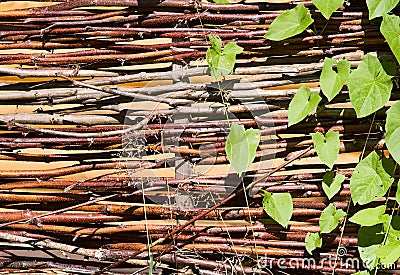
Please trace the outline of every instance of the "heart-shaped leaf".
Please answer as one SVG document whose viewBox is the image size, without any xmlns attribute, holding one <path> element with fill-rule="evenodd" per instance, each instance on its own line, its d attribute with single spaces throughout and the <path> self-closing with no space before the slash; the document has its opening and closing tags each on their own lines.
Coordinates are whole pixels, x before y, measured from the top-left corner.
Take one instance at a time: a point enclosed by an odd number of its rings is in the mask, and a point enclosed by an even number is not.
<svg viewBox="0 0 400 275">
<path fill-rule="evenodd" d="M 336 11 L 337 9 L 343 5 L 344 1 L 345 0 L 312 0 L 312 2 L 318 9 L 325 18 L 328 19 L 331 17 L 332 13 Z"/>
<path fill-rule="evenodd" d="M 363 205 L 373 201 L 385 195 L 394 180 L 392 176 L 387 172 L 383 165 L 383 161 L 381 157 L 374 151 L 364 159 L 359 162 L 356 167 L 354 171 L 350 180 L 350 190 L 352 199 L 355 204 L 358 203 L 361 205 Z"/>
<path fill-rule="evenodd" d="M 377 264 L 379 259 L 376 255 L 376 251 L 381 245 L 384 239 L 383 229 L 383 224 L 378 224 L 370 227 L 365 226 L 361 226 L 358 232 L 358 250 L 361 258 L 363 262 L 369 269 L 373 269 Z"/>
<path fill-rule="evenodd" d="M 348 83 L 349 87 L 350 100 L 356 112 L 358 118 L 364 117 L 373 113 L 385 105 L 389 100 L 393 85 L 391 79 L 392 77 L 385 72 L 377 57 L 367 54 L 356 70 L 352 73 L 350 75 Z"/>
<path fill-rule="evenodd" d="M 234 42 L 228 42 L 222 50 L 222 40 L 218 37 L 210 35 L 209 39 L 212 45 L 208 49 L 206 53 L 206 59 L 211 71 L 211 76 L 212 74 L 214 80 L 216 80 L 231 73 L 234 67 L 236 60 L 236 55 L 242 53 L 243 48 L 239 46 Z"/>
<path fill-rule="evenodd" d="M 312 251 L 316 249 L 317 248 L 321 248 L 322 246 L 322 239 L 319 233 L 313 233 L 307 232 L 307 234 L 305 240 L 305 245 L 306 249 L 309 254 L 312 254 Z"/>
<path fill-rule="evenodd" d="M 400 102 L 396 102 L 395 104 L 390 107 L 387 113 L 385 129 L 386 131 L 385 142 L 388 149 L 390 153 L 394 159 L 397 163 L 400 163 L 400 107 Z"/>
<path fill-rule="evenodd" d="M 327 98 L 329 102 L 340 92 L 343 86 L 348 80 L 350 74 L 350 70 L 351 64 L 346 60 L 342 60 L 337 63 L 335 59 L 325 58 L 320 78 L 320 86 L 323 93 Z M 337 73 L 331 67 L 336 64 L 337 64 Z"/>
<path fill-rule="evenodd" d="M 272 194 L 266 191 L 262 190 L 264 192 L 263 205 L 264 209 L 269 216 L 281 225 L 286 228 L 291 218 L 293 211 L 293 205 L 292 198 L 290 193 L 276 193 Z"/>
<path fill-rule="evenodd" d="M 311 135 L 313 142 L 314 147 L 321 161 L 331 169 L 333 166 L 338 156 L 340 147 L 340 141 L 338 132 L 329 130 L 324 138 L 324 136 L 322 133 L 318 132 L 316 133 L 312 133 Z"/>
<path fill-rule="evenodd" d="M 371 208 L 363 209 L 355 213 L 349 220 L 350 222 L 364 226 L 373 226 L 381 223 L 388 222 L 390 216 L 386 215 L 385 214 L 386 208 L 385 204 L 374 208 Z"/>
<path fill-rule="evenodd" d="M 308 13 L 308 9 L 303 4 L 299 4 L 294 8 L 284 12 L 278 16 L 274 20 L 269 27 L 268 31 L 264 38 L 275 41 L 280 41 L 296 35 L 301 33 L 310 25 L 314 22 L 314 21 Z"/>
<path fill-rule="evenodd" d="M 399 0 L 368 0 L 366 1 L 369 12 L 369 18 L 370 20 L 374 18 L 382 16 L 386 14 L 396 7 L 396 6 L 399 2 Z"/>
<path fill-rule="evenodd" d="M 288 126 L 294 125 L 301 121 L 311 113 L 314 112 L 318 105 L 321 100 L 321 98 L 317 92 L 311 92 L 309 88 L 303 85 L 299 89 L 294 96 L 289 105 L 288 112 L 288 122 L 289 120 Z"/>
<path fill-rule="evenodd" d="M 400 255 L 400 241 L 396 241 L 391 243 L 382 246 L 376 250 L 376 256 L 380 258 L 380 263 L 384 265 L 389 265 L 395 262 L 399 259 Z"/>
<path fill-rule="evenodd" d="M 333 171 L 327 171 L 323 177 L 322 187 L 325 193 L 330 200 L 335 194 L 339 192 L 342 186 L 343 181 L 345 180 L 345 176 L 341 174 L 338 174 L 335 176 Z"/>
<path fill-rule="evenodd" d="M 260 140 L 260 131 L 256 129 L 251 129 L 245 130 L 244 126 L 236 123 L 232 123 L 229 134 L 227 138 L 225 149 L 226 154 L 228 159 L 230 163 L 234 168 L 240 177 L 242 173 L 247 170 L 247 169 L 254 160 L 256 153 Z"/>
<path fill-rule="evenodd" d="M 389 45 L 389 46 L 396 58 L 399 63 L 400 63 L 400 17 L 395 15 L 389 15 L 385 14 L 383 17 L 383 20 L 380 27 L 380 30 L 382 34 L 386 40 Z"/>
<path fill-rule="evenodd" d="M 320 232 L 323 233 L 329 233 L 333 231 L 338 225 L 341 218 L 347 215 L 346 214 L 342 209 L 336 209 L 336 208 L 333 204 L 329 204 L 328 207 L 325 208 L 321 214 L 319 223 L 320 227 Z"/>
</svg>

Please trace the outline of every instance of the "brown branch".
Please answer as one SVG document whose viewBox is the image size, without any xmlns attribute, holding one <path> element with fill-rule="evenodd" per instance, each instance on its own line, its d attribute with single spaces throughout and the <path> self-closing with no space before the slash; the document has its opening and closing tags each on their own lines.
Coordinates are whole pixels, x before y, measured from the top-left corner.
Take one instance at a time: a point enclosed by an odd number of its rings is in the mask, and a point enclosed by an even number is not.
<svg viewBox="0 0 400 275">
<path fill-rule="evenodd" d="M 155 245 L 161 244 L 165 241 L 169 239 L 186 227 L 192 224 L 196 221 L 207 215 L 209 213 L 222 206 L 238 195 L 251 189 L 258 183 L 266 179 L 273 174 L 302 156 L 303 155 L 310 151 L 312 147 L 309 147 L 298 154 L 281 165 L 275 168 L 265 175 L 259 178 L 244 188 L 230 195 L 217 204 L 211 207 L 204 211 L 200 214 L 194 217 L 185 223 L 175 228 L 170 232 L 163 237 L 153 242 L 142 249 L 128 256 L 123 258 L 112 264 L 98 271 L 97 274 L 100 274 L 113 268 L 121 264 L 145 251 Z"/>
</svg>

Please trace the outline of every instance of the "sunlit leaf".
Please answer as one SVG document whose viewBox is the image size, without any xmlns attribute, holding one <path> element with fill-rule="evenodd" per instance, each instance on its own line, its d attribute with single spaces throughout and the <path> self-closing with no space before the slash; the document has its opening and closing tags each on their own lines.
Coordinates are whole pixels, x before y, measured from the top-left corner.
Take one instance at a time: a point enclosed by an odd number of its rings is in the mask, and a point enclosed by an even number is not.
<svg viewBox="0 0 400 275">
<path fill-rule="evenodd" d="M 355 213 L 349 220 L 350 222 L 358 224 L 364 226 L 372 226 L 378 224 L 383 223 L 388 221 L 389 217 L 385 212 L 386 210 L 386 205 L 382 205 L 374 208 L 371 208 L 363 209 Z"/>
<path fill-rule="evenodd" d="M 356 112 L 358 118 L 364 117 L 373 113 L 385 105 L 389 100 L 393 85 L 391 79 L 392 77 L 387 74 L 384 70 L 377 57 L 367 54 L 356 70 L 352 73 L 350 75 L 348 83 L 351 102 Z"/>
<path fill-rule="evenodd" d="M 311 113 L 314 112 L 318 105 L 321 100 L 321 98 L 317 92 L 311 92 L 309 88 L 303 85 L 296 93 L 292 99 L 289 105 L 288 112 L 288 122 L 289 120 L 288 126 L 294 125 L 301 121 Z"/>
<path fill-rule="evenodd" d="M 264 38 L 275 41 L 280 41 L 296 35 L 301 33 L 310 25 L 314 22 L 314 21 L 308 13 L 308 9 L 303 4 L 299 4 L 294 8 L 286 11 L 276 17 L 269 27 L 268 31 Z"/>
<path fill-rule="evenodd" d="M 357 203 L 362 205 L 373 201 L 385 195 L 394 180 L 392 176 L 387 172 L 383 165 L 382 158 L 374 151 L 364 159 L 359 162 L 356 167 L 350 180 L 350 190 L 352 199 L 355 204 Z"/>
<path fill-rule="evenodd" d="M 247 170 L 247 169 L 254 160 L 256 153 L 260 140 L 260 131 L 256 129 L 249 129 L 245 130 L 244 126 L 236 123 L 232 123 L 229 134 L 227 138 L 225 149 L 226 154 L 229 161 L 240 177 L 242 173 Z"/>
<path fill-rule="evenodd" d="M 333 204 L 329 204 L 328 207 L 325 208 L 321 214 L 319 223 L 320 227 L 320 232 L 323 233 L 329 233 L 333 231 L 338 225 L 341 218 L 347 215 L 346 214 L 342 209 L 336 209 L 336 208 Z"/>
<path fill-rule="evenodd" d="M 343 86 L 348 80 L 350 73 L 350 68 L 351 64 L 346 60 L 342 60 L 336 63 L 336 60 L 329 58 L 325 58 L 320 78 L 320 86 L 323 93 L 327 98 L 329 102 L 340 92 Z M 337 72 L 335 72 L 331 66 L 337 64 Z"/>
<path fill-rule="evenodd" d="M 212 45 L 208 49 L 206 53 L 206 59 L 211 71 L 211 76 L 212 74 L 214 80 L 218 80 L 219 78 L 230 74 L 234 67 L 236 60 L 236 55 L 242 53 L 243 48 L 239 46 L 234 42 L 228 42 L 222 50 L 222 40 L 218 37 L 210 35 L 209 39 Z"/>
<path fill-rule="evenodd" d="M 325 18 L 328 19 L 331 17 L 332 13 L 336 11 L 337 9 L 343 5 L 344 1 L 345 0 L 312 0 L 312 2 L 318 9 Z"/>
<path fill-rule="evenodd" d="M 358 249 L 360 257 L 365 265 L 370 269 L 374 268 L 377 264 L 379 259 L 376 255 L 376 251 L 381 245 L 384 239 L 384 233 L 382 224 L 377 224 L 377 225 L 366 227 L 368 226 L 361 226 L 358 232 Z"/>
<path fill-rule="evenodd" d="M 400 102 L 396 102 L 395 104 L 390 107 L 387 113 L 385 129 L 386 131 L 385 142 L 388 149 L 390 153 L 396 162 L 400 164 Z"/>
<path fill-rule="evenodd" d="M 399 0 L 366 0 L 367 5 L 369 12 L 369 18 L 370 20 L 374 18 L 382 16 L 386 14 L 396 7 L 396 6 L 399 2 Z"/>
<path fill-rule="evenodd" d="M 312 254 L 312 251 L 316 249 L 317 248 L 321 248 L 322 246 L 322 239 L 319 233 L 315 233 L 307 232 L 307 234 L 305 240 L 305 245 L 306 249 L 309 254 Z"/>
<path fill-rule="evenodd" d="M 400 17 L 395 15 L 389 15 L 385 14 L 383 17 L 383 20 L 380 27 L 380 30 L 382 34 L 386 40 L 389 45 L 389 46 L 396 58 L 399 63 L 400 63 Z"/>
<path fill-rule="evenodd" d="M 345 176 L 341 174 L 337 174 L 335 177 L 333 171 L 330 171 L 326 172 L 323 178 L 322 187 L 325 193 L 330 200 L 335 194 L 339 192 L 342 186 L 343 181 L 345 180 Z"/>
<path fill-rule="evenodd" d="M 400 241 L 396 241 L 391 243 L 383 245 L 376 250 L 376 256 L 380 258 L 380 263 L 384 264 L 385 265 L 391 264 L 395 262 L 399 259 L 400 255 Z"/>
<path fill-rule="evenodd" d="M 284 227 L 287 227 L 292 215 L 293 211 L 293 205 L 292 198 L 290 193 L 274 193 L 272 194 L 266 191 L 262 190 L 264 194 L 263 205 L 264 209 L 269 216 L 277 222 Z"/>
<path fill-rule="evenodd" d="M 329 130 L 325 136 L 319 132 L 311 134 L 312 139 L 314 147 L 321 161 L 331 169 L 333 166 L 338 156 L 340 147 L 340 141 L 338 132 Z"/>
</svg>

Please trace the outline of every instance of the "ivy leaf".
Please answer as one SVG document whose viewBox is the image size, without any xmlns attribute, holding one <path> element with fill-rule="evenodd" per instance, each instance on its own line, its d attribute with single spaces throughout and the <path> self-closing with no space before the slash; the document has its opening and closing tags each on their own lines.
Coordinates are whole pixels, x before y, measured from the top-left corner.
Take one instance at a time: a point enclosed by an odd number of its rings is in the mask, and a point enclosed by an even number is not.
<svg viewBox="0 0 400 275">
<path fill-rule="evenodd" d="M 264 209 L 269 216 L 281 225 L 286 228 L 287 228 L 289 220 L 290 220 L 293 212 L 293 205 L 292 198 L 290 193 L 276 193 L 272 194 L 264 190 L 261 190 L 264 192 L 263 205 Z"/>
<path fill-rule="evenodd" d="M 323 178 L 322 187 L 324 191 L 328 198 L 329 199 L 331 199 L 334 195 L 338 193 L 341 188 L 342 184 L 345 179 L 345 176 L 341 174 L 337 174 L 334 178 L 334 173 L 333 171 L 329 171 L 327 172 L 326 172 Z"/>
<path fill-rule="evenodd" d="M 268 31 L 264 38 L 275 41 L 280 41 L 296 35 L 301 33 L 310 25 L 314 22 L 314 21 L 308 13 L 308 9 L 303 4 L 299 4 L 294 8 L 284 12 L 278 16 L 274 20 L 269 27 Z"/>
<path fill-rule="evenodd" d="M 400 189 L 399 182 L 397 186 L 396 197 L 396 201 L 399 205 L 400 203 Z"/>
<path fill-rule="evenodd" d="M 245 130 L 244 126 L 236 123 L 232 123 L 229 134 L 226 141 L 225 150 L 228 159 L 230 163 L 234 168 L 240 177 L 242 173 L 247 170 L 247 169 L 254 160 L 256 153 L 260 140 L 260 131 L 256 129 L 252 129 Z"/>
<path fill-rule="evenodd" d="M 312 254 L 312 251 L 316 249 L 317 248 L 321 248 L 322 246 L 322 239 L 319 233 L 313 233 L 307 232 L 307 234 L 305 240 L 305 245 L 306 249 L 309 254 Z"/>
<path fill-rule="evenodd" d="M 348 80 L 350 74 L 350 70 L 351 64 L 348 60 L 342 60 L 337 63 L 335 59 L 325 58 L 322 70 L 320 77 L 320 86 L 323 93 L 327 98 L 329 102 L 340 92 L 343 86 Z M 337 74 L 332 68 L 333 64 L 337 64 Z"/>
<path fill-rule="evenodd" d="M 366 1 L 369 12 L 369 20 L 373 19 L 374 18 L 382 16 L 387 13 L 391 11 L 399 2 L 399 0 L 368 0 Z"/>
<path fill-rule="evenodd" d="M 386 171 L 383 165 L 383 162 L 379 155 L 374 151 L 364 159 L 360 161 L 356 167 L 350 180 L 350 190 L 352 199 L 355 204 L 358 203 L 361 205 L 363 205 L 373 201 L 385 195 L 394 180 L 392 176 Z"/>
<path fill-rule="evenodd" d="M 289 120 L 288 126 L 294 125 L 301 121 L 317 108 L 318 105 L 321 100 L 321 98 L 317 92 L 311 92 L 309 88 L 303 85 L 299 89 L 294 96 L 289 105 L 288 112 L 288 122 Z"/>
<path fill-rule="evenodd" d="M 380 31 L 386 40 L 389 45 L 389 46 L 396 58 L 399 63 L 400 63 L 400 17 L 395 15 L 389 15 L 385 14 L 383 17 L 383 20 L 380 27 Z"/>
<path fill-rule="evenodd" d="M 388 232 L 386 242 L 386 244 L 399 241 L 400 239 L 400 216 L 396 215 L 395 214 L 392 218 L 390 225 L 389 224 L 388 222 L 384 223 L 384 232 Z"/>
<path fill-rule="evenodd" d="M 325 136 L 319 132 L 311 134 L 313 144 L 318 156 L 325 165 L 326 164 L 331 170 L 337 158 L 339 153 L 340 143 L 339 134 L 338 132 L 329 130 Z"/>
<path fill-rule="evenodd" d="M 369 269 L 373 269 L 377 264 L 379 259 L 376 255 L 376 251 L 381 245 L 384 239 L 384 233 L 382 224 L 378 224 L 370 227 L 365 226 L 361 226 L 358 232 L 358 250 L 361 258 L 363 262 Z"/>
<path fill-rule="evenodd" d="M 395 104 L 390 107 L 387 113 L 386 123 L 385 128 L 386 132 L 385 141 L 387 147 L 390 153 L 394 159 L 397 163 L 400 163 L 400 119 L 399 121 L 400 115 L 400 102 L 396 102 Z"/>
<path fill-rule="evenodd" d="M 400 241 L 397 241 L 390 243 L 382 246 L 376 250 L 376 256 L 380 258 L 380 263 L 386 265 L 392 264 L 398 260 L 400 256 Z"/>
<path fill-rule="evenodd" d="M 222 77 L 230 74 L 234 67 L 236 60 L 236 55 L 242 53 L 243 48 L 239 46 L 234 42 L 228 42 L 222 50 L 222 40 L 218 37 L 210 35 L 209 39 L 211 43 L 211 47 L 207 49 L 206 55 L 206 59 L 211 71 L 211 76 L 212 74 L 214 81 Z"/>
<path fill-rule="evenodd" d="M 333 231 L 338 225 L 341 218 L 347 215 L 346 214 L 342 209 L 336 209 L 336 208 L 333 204 L 329 204 L 329 206 L 325 208 L 321 214 L 319 224 L 321 233 L 329 233 Z"/>
<path fill-rule="evenodd" d="M 349 219 L 350 222 L 364 226 L 371 226 L 382 223 L 387 222 L 389 217 L 388 215 L 385 215 L 386 208 L 385 204 L 377 207 L 364 209 L 357 212 Z"/>
<path fill-rule="evenodd" d="M 329 20 L 329 19 L 334 11 L 335 12 L 338 8 L 342 6 L 344 2 L 344 0 L 312 0 L 312 2 L 317 8 L 325 18 Z"/>
<path fill-rule="evenodd" d="M 385 105 L 389 100 L 393 85 L 391 79 L 392 77 L 385 72 L 377 57 L 367 54 L 356 70 L 352 73 L 350 75 L 348 83 L 351 102 L 356 112 L 358 118 L 364 117 L 373 113 Z"/>
</svg>

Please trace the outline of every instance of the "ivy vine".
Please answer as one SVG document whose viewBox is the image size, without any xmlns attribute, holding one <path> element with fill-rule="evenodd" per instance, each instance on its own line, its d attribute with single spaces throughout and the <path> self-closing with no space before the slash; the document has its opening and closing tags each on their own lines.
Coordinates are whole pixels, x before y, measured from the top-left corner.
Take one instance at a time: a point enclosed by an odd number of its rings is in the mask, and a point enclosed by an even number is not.
<svg viewBox="0 0 400 275">
<path fill-rule="evenodd" d="M 360 271 L 355 274 L 362 275 L 371 274 L 378 264 L 392 264 L 400 258 L 400 216 L 394 211 L 387 213 L 387 200 L 382 200 L 388 193 L 392 186 L 397 187 L 396 200 L 400 204 L 400 187 L 395 181 L 395 168 L 400 162 L 400 102 L 396 102 L 388 110 L 385 128 L 386 132 L 385 141 L 390 157 L 374 151 L 363 157 L 355 168 L 350 180 L 351 199 L 354 204 L 364 205 L 374 202 L 382 202 L 377 206 L 363 209 L 348 217 L 347 213 L 331 204 L 322 211 L 319 224 L 320 233 L 308 233 L 305 239 L 306 251 L 311 254 L 314 250 L 323 246 L 322 234 L 330 233 L 345 219 L 360 226 L 358 233 L 358 248 L 360 257 L 367 265 L 369 271 Z M 340 92 L 346 83 L 349 90 L 350 101 L 358 118 L 369 116 L 388 104 L 396 77 L 386 71 L 384 65 L 375 55 L 367 54 L 356 68 L 352 70 L 350 62 L 345 60 L 338 61 L 330 58 L 325 58 L 320 77 L 320 90 L 330 103 Z M 329 168 L 322 180 L 322 187 L 328 199 L 332 199 L 340 190 L 345 179 L 345 175 L 337 174 L 333 169 L 340 150 L 339 132 L 329 131 L 324 135 L 320 133 L 310 133 L 318 158 Z M 254 159 L 259 140 L 259 131 L 252 129 L 247 129 L 234 123 L 231 128 L 225 149 L 229 160 L 239 175 L 246 171 Z M 388 14 L 398 5 L 399 0 L 366 0 L 370 20 L 382 16 L 380 30 L 398 62 L 400 62 L 400 16 Z M 275 18 L 264 37 L 273 41 L 281 41 L 301 33 L 307 29 L 314 21 L 308 9 L 302 4 L 297 4 L 294 8 L 286 11 Z M 222 42 L 218 37 L 210 36 L 211 46 L 207 52 L 207 59 L 214 81 L 232 72 L 236 58 L 244 50 L 233 42 L 229 42 L 222 49 Z M 314 113 L 322 100 L 319 92 L 312 92 L 308 87 L 303 85 L 298 90 L 290 102 L 288 112 L 288 127 L 298 123 Z M 269 216 L 284 227 L 288 226 L 293 210 L 292 199 L 290 193 L 272 193 L 262 190 L 264 195 L 263 206 Z M 328 21 L 334 12 L 344 4 L 344 0 L 311 0 L 315 6 Z M 217 3 L 227 3 L 227 0 L 213 1 Z"/>
</svg>

